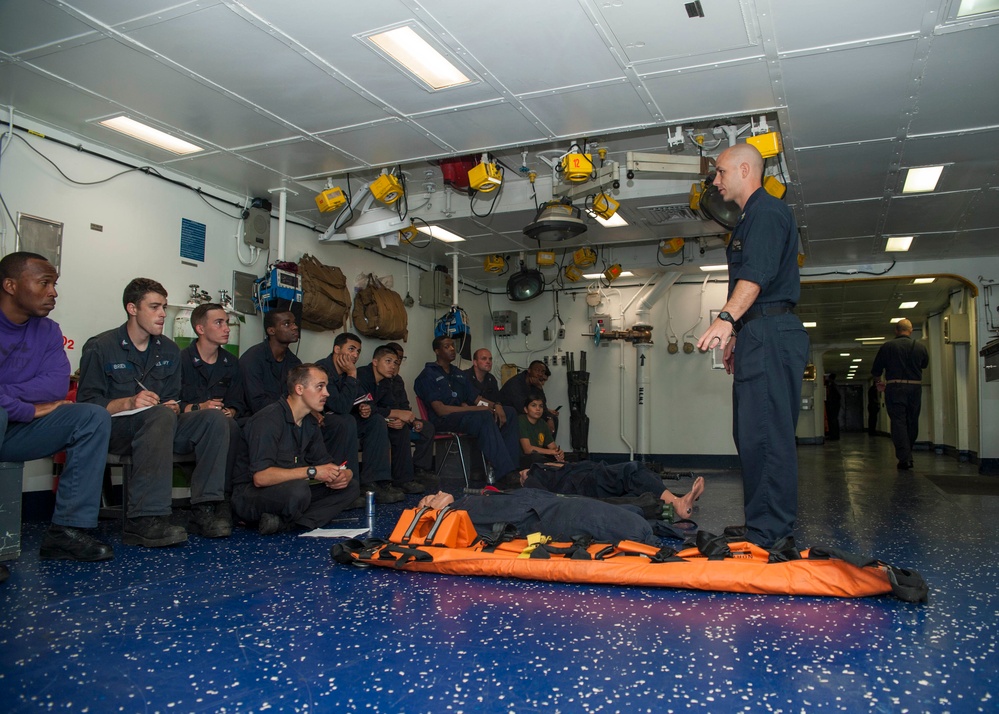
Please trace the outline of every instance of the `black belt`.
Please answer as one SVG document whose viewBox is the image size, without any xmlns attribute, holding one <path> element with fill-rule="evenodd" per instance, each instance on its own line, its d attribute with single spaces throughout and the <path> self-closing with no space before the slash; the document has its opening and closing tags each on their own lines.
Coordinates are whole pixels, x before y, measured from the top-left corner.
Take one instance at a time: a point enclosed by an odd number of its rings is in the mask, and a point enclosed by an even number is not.
<svg viewBox="0 0 999 714">
<path fill-rule="evenodd" d="M 790 303 L 776 303 L 771 305 L 761 306 L 753 306 L 738 320 L 734 324 L 735 331 L 739 332 L 747 323 L 759 318 L 780 315 L 794 312 L 794 305 Z"/>
</svg>

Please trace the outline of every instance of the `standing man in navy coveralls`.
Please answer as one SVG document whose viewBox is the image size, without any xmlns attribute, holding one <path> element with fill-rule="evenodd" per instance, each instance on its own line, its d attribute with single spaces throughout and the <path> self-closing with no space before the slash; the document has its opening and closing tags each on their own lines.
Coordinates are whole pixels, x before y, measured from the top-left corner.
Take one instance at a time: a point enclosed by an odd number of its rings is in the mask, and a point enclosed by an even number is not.
<svg viewBox="0 0 999 714">
<path fill-rule="evenodd" d="M 902 318 L 895 325 L 896 339 L 882 345 L 873 363 L 871 373 L 879 381 L 883 372 L 886 382 L 878 385 L 885 390 L 885 402 L 891 425 L 891 435 L 898 461 L 897 467 L 900 471 L 913 469 L 912 449 L 917 439 L 919 416 L 921 410 L 922 372 L 929 364 L 927 348 L 922 343 L 912 339 L 912 321 Z"/>
<path fill-rule="evenodd" d="M 724 199 L 737 203 L 743 211 L 726 250 L 729 269 L 728 299 L 719 315 L 697 343 L 701 351 L 722 347 L 725 370 L 734 375 L 733 398 L 733 432 L 742 467 L 747 540 L 767 548 L 792 535 L 797 513 L 797 461 L 795 436 L 803 375 L 809 349 L 809 338 L 793 309 L 800 297 L 800 279 L 797 262 L 798 231 L 791 209 L 762 189 L 763 159 L 754 146 L 740 143 L 724 151 L 717 159 L 714 184 Z"/>
</svg>

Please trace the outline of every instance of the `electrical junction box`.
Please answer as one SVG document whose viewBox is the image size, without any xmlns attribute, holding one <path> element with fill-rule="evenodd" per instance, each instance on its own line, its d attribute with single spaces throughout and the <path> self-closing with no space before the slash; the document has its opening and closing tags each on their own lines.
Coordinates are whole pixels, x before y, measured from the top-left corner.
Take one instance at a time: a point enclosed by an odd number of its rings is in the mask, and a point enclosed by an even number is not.
<svg viewBox="0 0 999 714">
<path fill-rule="evenodd" d="M 518 334 L 518 316 L 517 312 L 508 310 L 496 311 L 492 313 L 494 337 L 504 337 L 513 336 Z"/>
<path fill-rule="evenodd" d="M 591 319 L 591 332 L 595 335 L 611 328 L 611 316 L 608 314 L 598 314 L 593 315 Z"/>
<path fill-rule="evenodd" d="M 970 343 L 971 339 L 970 321 L 968 315 L 964 314 L 955 313 L 943 317 L 943 332 L 944 342 L 948 344 L 959 343 Z"/>
<path fill-rule="evenodd" d="M 432 308 L 449 307 L 454 303 L 453 279 L 451 275 L 442 271 L 433 270 L 421 273 L 419 283 L 419 305 Z"/>
</svg>

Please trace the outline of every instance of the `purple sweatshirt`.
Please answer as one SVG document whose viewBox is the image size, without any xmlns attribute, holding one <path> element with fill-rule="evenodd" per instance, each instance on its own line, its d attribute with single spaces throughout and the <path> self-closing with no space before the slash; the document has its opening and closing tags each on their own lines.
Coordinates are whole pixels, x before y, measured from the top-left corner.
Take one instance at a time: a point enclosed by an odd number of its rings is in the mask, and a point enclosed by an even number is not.
<svg viewBox="0 0 999 714">
<path fill-rule="evenodd" d="M 48 318 L 30 318 L 25 325 L 17 325 L 11 322 L 0 311 L 0 405 L 7 413 L 9 422 L 31 422 L 34 418 L 34 405 L 65 399 L 69 388 L 70 365 L 64 349 L 63 337 L 59 324 Z"/>
</svg>

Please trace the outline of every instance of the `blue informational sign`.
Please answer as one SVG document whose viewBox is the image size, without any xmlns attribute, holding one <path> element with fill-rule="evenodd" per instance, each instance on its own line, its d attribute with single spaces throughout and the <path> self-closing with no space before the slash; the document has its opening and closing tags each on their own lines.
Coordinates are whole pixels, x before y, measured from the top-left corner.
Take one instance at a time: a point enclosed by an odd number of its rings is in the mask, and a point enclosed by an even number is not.
<svg viewBox="0 0 999 714">
<path fill-rule="evenodd" d="M 194 260 L 204 262 L 205 256 L 206 226 L 205 224 L 186 219 L 182 219 L 180 250 L 180 254 L 181 258 Z"/>
</svg>

